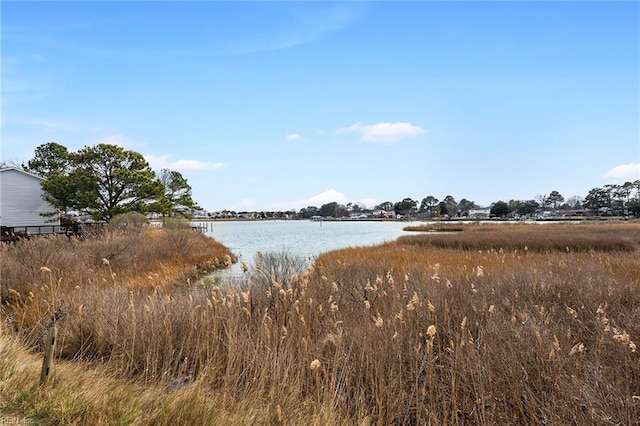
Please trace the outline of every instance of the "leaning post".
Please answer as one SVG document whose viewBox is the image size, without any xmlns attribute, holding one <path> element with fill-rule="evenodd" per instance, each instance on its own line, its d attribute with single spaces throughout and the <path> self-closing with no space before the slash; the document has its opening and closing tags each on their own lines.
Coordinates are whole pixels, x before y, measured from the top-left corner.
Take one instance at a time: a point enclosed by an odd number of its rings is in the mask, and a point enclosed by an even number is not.
<svg viewBox="0 0 640 426">
<path fill-rule="evenodd" d="M 51 368 L 53 359 L 57 334 L 57 327 L 54 321 L 48 332 L 47 339 L 45 343 L 45 350 L 44 357 L 40 379 L 40 385 L 45 384 L 48 379 L 51 372 Z"/>
</svg>

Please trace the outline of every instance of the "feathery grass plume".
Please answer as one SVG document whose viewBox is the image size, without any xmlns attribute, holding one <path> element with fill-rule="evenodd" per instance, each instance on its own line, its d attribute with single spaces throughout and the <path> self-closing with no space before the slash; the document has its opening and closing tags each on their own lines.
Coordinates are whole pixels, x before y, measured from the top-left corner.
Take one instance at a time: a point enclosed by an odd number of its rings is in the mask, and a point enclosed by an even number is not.
<svg viewBox="0 0 640 426">
<path fill-rule="evenodd" d="M 375 317 L 373 317 L 374 323 L 377 328 L 382 328 L 384 325 L 384 320 L 381 316 L 379 311 Z"/>
<path fill-rule="evenodd" d="M 40 268 L 40 272 L 45 273 L 51 273 L 51 269 L 45 266 L 43 266 Z"/>
<path fill-rule="evenodd" d="M 585 348 L 584 344 L 581 342 L 576 344 L 570 349 L 569 356 L 571 356 L 584 352 Z"/>
<path fill-rule="evenodd" d="M 433 338 L 436 335 L 437 331 L 436 326 L 434 325 L 430 325 L 427 329 L 427 336 L 428 334 L 429 338 Z"/>
<path fill-rule="evenodd" d="M 623 333 L 615 334 L 614 333 L 613 338 L 617 341 L 625 345 L 628 345 L 630 341 L 630 337 L 628 333 L 625 331 L 621 332 Z"/>
<path fill-rule="evenodd" d="M 321 362 L 317 359 L 315 359 L 311 362 L 310 367 L 311 371 L 316 371 L 320 369 L 321 367 Z"/>
<path fill-rule="evenodd" d="M 565 303 L 565 309 L 567 313 L 568 314 L 574 318 L 576 318 L 578 317 L 578 313 L 573 309 L 567 305 Z"/>
</svg>

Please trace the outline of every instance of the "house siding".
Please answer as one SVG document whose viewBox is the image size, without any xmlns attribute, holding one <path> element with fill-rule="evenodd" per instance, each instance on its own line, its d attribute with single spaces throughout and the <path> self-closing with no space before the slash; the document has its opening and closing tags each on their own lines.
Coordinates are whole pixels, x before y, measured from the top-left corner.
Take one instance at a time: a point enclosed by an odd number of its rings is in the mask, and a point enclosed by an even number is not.
<svg viewBox="0 0 640 426">
<path fill-rule="evenodd" d="M 6 227 L 38 226 L 53 225 L 60 223 L 52 217 L 45 217 L 40 214 L 55 211 L 53 207 L 43 199 L 43 192 L 41 188 L 41 183 L 43 179 L 39 177 L 18 169 L 0 169 L 0 225 Z"/>
</svg>

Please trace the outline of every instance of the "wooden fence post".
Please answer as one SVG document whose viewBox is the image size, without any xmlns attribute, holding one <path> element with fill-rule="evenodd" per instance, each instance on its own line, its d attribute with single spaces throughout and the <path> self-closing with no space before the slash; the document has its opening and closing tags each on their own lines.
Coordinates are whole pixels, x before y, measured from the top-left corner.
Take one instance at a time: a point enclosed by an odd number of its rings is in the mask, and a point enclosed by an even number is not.
<svg viewBox="0 0 640 426">
<path fill-rule="evenodd" d="M 41 374 L 40 379 L 40 385 L 42 385 L 46 382 L 50 375 L 53 358 L 55 347 L 57 332 L 57 327 L 54 321 L 54 323 L 49 330 L 46 343 L 45 341 L 45 351 Z"/>
</svg>

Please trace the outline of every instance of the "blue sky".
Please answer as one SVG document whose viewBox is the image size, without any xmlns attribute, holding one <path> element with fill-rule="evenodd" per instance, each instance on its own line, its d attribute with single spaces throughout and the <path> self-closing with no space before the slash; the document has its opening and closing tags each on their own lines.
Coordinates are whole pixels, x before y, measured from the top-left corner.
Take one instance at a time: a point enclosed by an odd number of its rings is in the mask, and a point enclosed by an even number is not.
<svg viewBox="0 0 640 426">
<path fill-rule="evenodd" d="M 425 196 L 464 198 L 485 206 L 498 200 L 529 199 L 556 190 L 566 197 L 584 196 L 594 187 L 640 179 L 640 3 L 634 2 L 206 2 L 1 2 L 2 161 L 27 161 L 37 146 L 53 140 L 73 150 L 106 141 L 142 153 L 156 170 L 167 168 L 180 171 L 192 187 L 194 198 L 206 210 L 287 210 L 333 202 L 359 202 L 369 206 L 410 197 L 419 202 Z"/>
</svg>

